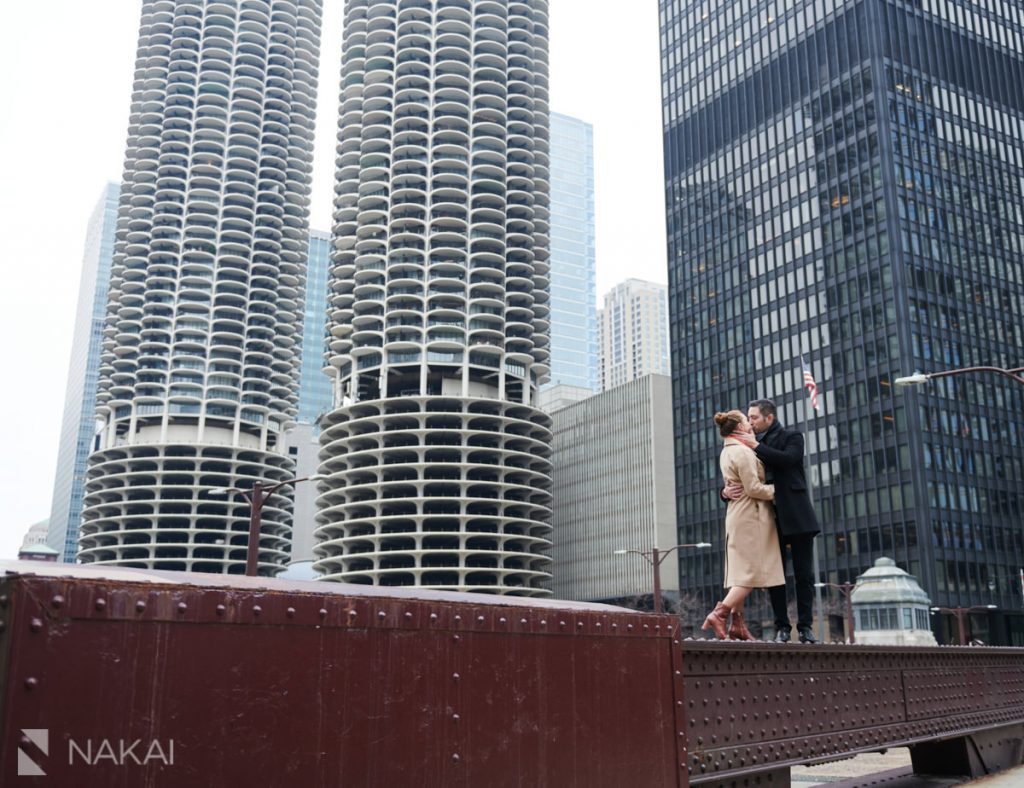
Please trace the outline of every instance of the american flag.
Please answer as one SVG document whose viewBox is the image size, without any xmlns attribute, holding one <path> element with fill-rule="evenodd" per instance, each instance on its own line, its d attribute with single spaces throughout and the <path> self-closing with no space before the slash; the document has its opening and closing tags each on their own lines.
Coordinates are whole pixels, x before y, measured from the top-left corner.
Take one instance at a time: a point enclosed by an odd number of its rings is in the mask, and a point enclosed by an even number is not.
<svg viewBox="0 0 1024 788">
<path fill-rule="evenodd" d="M 809 365 L 801 358 L 804 387 L 808 390 L 811 401 L 811 407 L 818 411 L 818 387 Z"/>
</svg>

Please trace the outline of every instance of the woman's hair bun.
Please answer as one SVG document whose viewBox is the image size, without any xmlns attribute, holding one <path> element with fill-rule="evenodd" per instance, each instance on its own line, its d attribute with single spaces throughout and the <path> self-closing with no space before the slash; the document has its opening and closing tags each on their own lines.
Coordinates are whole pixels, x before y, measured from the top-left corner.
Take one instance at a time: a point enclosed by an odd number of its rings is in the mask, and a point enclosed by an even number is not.
<svg viewBox="0 0 1024 788">
<path fill-rule="evenodd" d="M 733 433 L 738 425 L 745 419 L 744 414 L 737 410 L 732 410 L 727 412 L 717 412 L 714 416 L 714 420 L 719 429 L 721 437 L 727 437 Z"/>
</svg>

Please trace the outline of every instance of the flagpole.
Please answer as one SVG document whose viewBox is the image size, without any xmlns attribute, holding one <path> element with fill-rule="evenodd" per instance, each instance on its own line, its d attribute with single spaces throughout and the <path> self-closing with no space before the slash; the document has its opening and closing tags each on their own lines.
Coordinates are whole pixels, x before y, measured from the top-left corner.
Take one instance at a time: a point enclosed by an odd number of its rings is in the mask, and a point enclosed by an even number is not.
<svg viewBox="0 0 1024 788">
<path fill-rule="evenodd" d="M 815 604 L 818 621 L 819 642 L 826 643 L 825 624 L 823 613 L 822 582 L 820 571 L 818 545 L 816 537 L 812 537 L 812 566 L 815 579 Z M 807 488 L 810 505 L 814 508 L 814 485 L 811 464 L 809 460 L 809 427 L 808 412 L 810 408 L 810 396 L 805 398 L 805 406 L 803 410 L 803 429 L 805 445 L 805 452 L 807 476 Z M 803 382 L 804 364 L 803 358 L 801 355 L 801 382 Z"/>
</svg>

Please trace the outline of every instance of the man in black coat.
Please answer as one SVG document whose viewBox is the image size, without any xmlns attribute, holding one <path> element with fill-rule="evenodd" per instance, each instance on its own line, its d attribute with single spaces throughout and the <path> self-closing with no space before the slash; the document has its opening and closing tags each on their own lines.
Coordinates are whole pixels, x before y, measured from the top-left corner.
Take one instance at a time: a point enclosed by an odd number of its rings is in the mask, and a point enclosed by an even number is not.
<svg viewBox="0 0 1024 788">
<path fill-rule="evenodd" d="M 797 631 L 801 642 L 816 643 L 812 630 L 814 589 L 813 556 L 813 539 L 821 531 L 809 496 L 804 467 L 804 437 L 800 432 L 785 429 L 776 419 L 777 411 L 773 401 L 762 399 L 751 403 L 748 410 L 748 418 L 757 439 L 750 444 L 765 467 L 766 482 L 775 484 L 776 525 L 785 568 L 788 544 L 793 568 L 798 609 Z M 775 641 L 786 642 L 790 640 L 791 626 L 787 609 L 786 585 L 769 588 L 776 629 Z M 724 498 L 734 498 L 742 494 L 742 487 L 737 491 L 734 485 L 728 485 L 723 492 Z"/>
</svg>

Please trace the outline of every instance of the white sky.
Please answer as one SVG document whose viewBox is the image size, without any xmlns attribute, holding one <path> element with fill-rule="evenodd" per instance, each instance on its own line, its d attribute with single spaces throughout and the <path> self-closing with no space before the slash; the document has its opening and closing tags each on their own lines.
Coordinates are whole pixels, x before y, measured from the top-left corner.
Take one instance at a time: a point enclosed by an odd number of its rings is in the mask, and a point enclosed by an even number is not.
<svg viewBox="0 0 1024 788">
<path fill-rule="evenodd" d="M 140 4 L 138 0 L 49 0 L 5 4 L 0 21 L 0 143 L 5 165 L 0 181 L 0 336 L 2 340 L 0 406 L 4 425 L 0 455 L 0 559 L 14 556 L 29 525 L 49 515 L 84 240 L 88 219 L 106 181 L 121 178 Z M 666 282 L 657 14 L 656 0 L 551 0 L 551 109 L 594 124 L 596 197 L 598 296 L 629 275 Z M 329 231 L 343 0 L 325 0 L 311 226 Z"/>
</svg>

